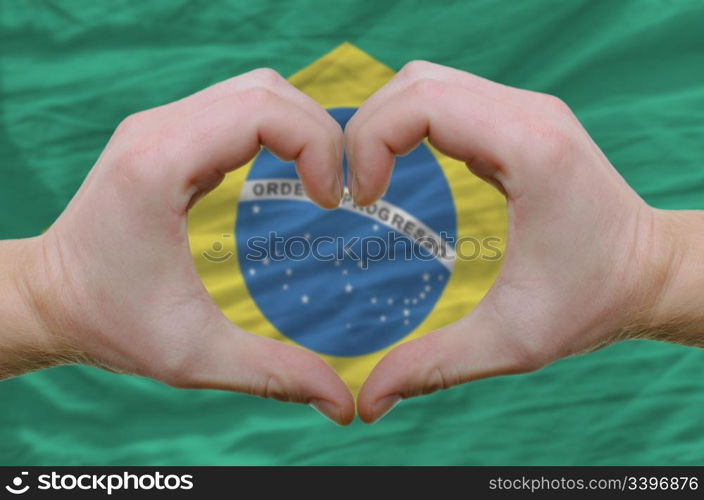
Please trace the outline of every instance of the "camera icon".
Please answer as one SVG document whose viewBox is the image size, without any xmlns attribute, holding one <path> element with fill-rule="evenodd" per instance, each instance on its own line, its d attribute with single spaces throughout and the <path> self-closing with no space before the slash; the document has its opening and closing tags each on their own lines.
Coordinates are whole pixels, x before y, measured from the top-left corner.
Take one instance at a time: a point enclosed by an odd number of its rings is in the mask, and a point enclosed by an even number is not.
<svg viewBox="0 0 704 500">
<path fill-rule="evenodd" d="M 23 485 L 23 476 L 28 476 L 28 471 L 23 471 L 20 475 L 13 478 L 11 484 L 5 486 L 6 490 L 11 493 L 17 495 L 26 493 L 30 489 L 29 485 Z"/>
<path fill-rule="evenodd" d="M 227 250 L 225 246 L 222 241 L 214 241 L 211 246 L 210 250 L 203 251 L 201 255 L 204 259 L 210 262 L 217 263 L 221 263 L 226 261 L 230 259 L 234 255 L 232 251 Z M 232 235 L 228 234 L 222 234 L 222 240 L 229 239 L 231 242 Z"/>
</svg>

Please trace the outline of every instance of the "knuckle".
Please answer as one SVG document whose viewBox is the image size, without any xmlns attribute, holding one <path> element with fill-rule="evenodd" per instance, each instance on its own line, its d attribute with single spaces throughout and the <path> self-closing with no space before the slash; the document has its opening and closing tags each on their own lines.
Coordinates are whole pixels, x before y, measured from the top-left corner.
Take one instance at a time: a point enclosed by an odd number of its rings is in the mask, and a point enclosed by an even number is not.
<svg viewBox="0 0 704 500">
<path fill-rule="evenodd" d="M 457 384 L 453 381 L 454 377 L 448 372 L 448 368 L 444 366 L 438 366 L 433 368 L 427 378 L 427 381 L 422 389 L 422 395 L 430 394 L 440 390 L 445 390 Z"/>
<path fill-rule="evenodd" d="M 346 141 L 352 140 L 356 133 L 358 128 L 357 124 L 359 120 L 356 112 L 345 125 L 343 131 Z"/>
<path fill-rule="evenodd" d="M 433 100 L 439 98 L 445 90 L 445 85 L 440 81 L 429 78 L 422 78 L 415 81 L 409 88 L 410 92 L 415 96 L 421 99 Z"/>
<path fill-rule="evenodd" d="M 552 113 L 559 115 L 571 115 L 571 111 L 568 105 L 560 98 L 556 96 L 549 94 L 544 94 L 540 93 L 542 94 L 538 94 L 539 103 L 542 108 Z"/>
<path fill-rule="evenodd" d="M 433 66 L 433 63 L 423 60 L 413 60 L 408 62 L 403 66 L 399 72 L 399 74 L 406 78 L 411 79 L 416 79 L 423 78 L 423 76 L 428 74 Z"/>
<path fill-rule="evenodd" d="M 148 115 L 148 111 L 141 111 L 129 115 L 122 120 L 117 127 L 113 135 L 115 137 L 117 137 L 129 134 L 140 128 L 146 120 Z"/>
<path fill-rule="evenodd" d="M 343 131 L 344 137 L 344 148 L 348 155 L 348 162 L 350 155 L 354 155 L 364 150 L 365 146 L 369 144 L 369 141 L 375 139 L 369 135 L 375 133 L 369 128 L 364 126 L 360 126 L 360 121 L 353 118 L 354 122 L 352 120 L 345 126 Z"/>
<path fill-rule="evenodd" d="M 250 74 L 252 78 L 261 83 L 265 85 L 272 86 L 276 85 L 280 83 L 284 80 L 282 76 L 275 70 L 271 68 L 264 67 L 253 70 Z"/>
<path fill-rule="evenodd" d="M 241 103 L 246 106 L 258 107 L 266 105 L 273 97 L 273 92 L 262 86 L 257 86 L 245 90 L 238 94 Z"/>
<path fill-rule="evenodd" d="M 128 178 L 137 181 L 143 170 L 143 166 L 147 161 L 147 149 L 140 144 L 135 144 L 124 148 L 117 156 L 114 166 L 118 173 L 122 174 Z"/>
<path fill-rule="evenodd" d="M 154 165 L 154 158 L 158 153 L 160 140 L 151 134 L 123 148 L 116 155 L 113 167 L 119 176 L 127 181 L 130 186 L 138 186 L 144 184 L 155 170 Z"/>
<path fill-rule="evenodd" d="M 413 341 L 401 345 L 390 352 L 387 356 L 392 364 L 418 366 L 417 370 L 409 376 L 404 397 L 411 397 L 423 395 L 446 389 L 464 382 L 462 366 L 456 359 L 456 352 L 447 352 L 441 337 L 436 335 L 424 337 L 423 342 Z M 432 356 L 434 358 L 432 362 L 423 362 Z"/>
<path fill-rule="evenodd" d="M 163 153 L 165 141 L 169 127 L 163 127 L 158 131 L 151 131 L 144 128 L 146 112 L 143 111 L 129 116 L 123 120 L 116 130 L 107 149 L 111 160 L 107 164 L 109 170 L 117 175 L 118 179 L 126 180 L 130 186 L 143 184 L 155 172 L 154 165 Z"/>
<path fill-rule="evenodd" d="M 573 148 L 572 139 L 567 130 L 561 126 L 549 123 L 534 127 L 534 136 L 532 139 L 538 150 L 542 153 L 543 165 L 548 169 L 556 164 L 564 164 Z"/>
<path fill-rule="evenodd" d="M 281 401 L 289 401 L 289 396 L 281 379 L 275 375 L 268 375 L 259 388 L 255 389 L 254 393 L 266 398 Z"/>
</svg>

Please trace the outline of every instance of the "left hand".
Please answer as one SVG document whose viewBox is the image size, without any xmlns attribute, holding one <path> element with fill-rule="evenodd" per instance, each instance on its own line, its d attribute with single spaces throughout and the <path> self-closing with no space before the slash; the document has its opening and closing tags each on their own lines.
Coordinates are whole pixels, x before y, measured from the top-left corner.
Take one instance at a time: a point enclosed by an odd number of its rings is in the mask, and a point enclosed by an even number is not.
<svg viewBox="0 0 704 500">
<path fill-rule="evenodd" d="M 649 207 L 619 175 L 563 102 L 553 96 L 507 87 L 467 73 L 429 63 L 410 63 L 361 107 L 346 127 L 346 144 L 352 179 L 350 189 L 357 204 L 370 204 L 385 192 L 395 155 L 407 153 L 425 137 L 441 152 L 465 162 L 470 170 L 505 193 L 508 206 L 508 239 L 505 259 L 496 282 L 473 311 L 458 322 L 396 347 L 380 361 L 360 390 L 357 409 L 363 421 L 374 422 L 400 400 L 481 378 L 536 370 L 560 358 L 654 331 L 656 306 L 672 273 L 668 215 Z"/>
</svg>

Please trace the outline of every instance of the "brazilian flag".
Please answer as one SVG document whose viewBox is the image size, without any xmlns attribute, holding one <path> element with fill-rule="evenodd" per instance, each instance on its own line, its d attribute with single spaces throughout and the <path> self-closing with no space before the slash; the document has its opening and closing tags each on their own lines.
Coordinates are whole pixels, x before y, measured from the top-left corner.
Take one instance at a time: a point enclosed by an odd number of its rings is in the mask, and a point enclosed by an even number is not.
<svg viewBox="0 0 704 500">
<path fill-rule="evenodd" d="M 68 203 L 119 122 L 128 114 L 175 100 L 221 80 L 258 67 L 272 67 L 321 104 L 341 125 L 408 60 L 424 59 L 468 71 L 513 86 L 555 94 L 567 102 L 621 174 L 652 206 L 704 209 L 704 4 L 698 1 L 625 0 L 412 2 L 331 2 L 312 0 L 291 2 L 91 1 L 5 2 L 0 3 L 0 238 L 34 236 L 50 225 Z M 188 465 L 457 464 L 589 465 L 626 464 L 679 465 L 703 463 L 704 351 L 665 344 L 631 340 L 586 356 L 564 359 L 534 374 L 483 380 L 404 403 L 379 423 L 338 428 L 306 408 L 225 392 L 176 390 L 145 379 L 115 375 L 84 366 L 61 367 L 0 382 L 0 465 Z M 425 143 L 398 160 L 388 191 L 378 203 L 361 211 L 347 200 L 336 211 L 321 211 L 303 196 L 293 166 L 263 151 L 248 165 L 232 173 L 189 213 L 189 234 L 195 267 L 212 297 L 230 320 L 251 332 L 308 348 L 332 365 L 355 393 L 376 362 L 393 347 L 462 317 L 476 305 L 498 274 L 507 230 L 504 198 L 461 165 Z M 274 233 L 304 243 L 319 236 L 410 238 L 408 227 L 430 236 L 444 248 L 434 258 L 388 259 L 251 259 L 252 241 Z M 463 238 L 469 247 L 445 245 Z M 459 251 L 481 258 L 456 259 Z"/>
</svg>

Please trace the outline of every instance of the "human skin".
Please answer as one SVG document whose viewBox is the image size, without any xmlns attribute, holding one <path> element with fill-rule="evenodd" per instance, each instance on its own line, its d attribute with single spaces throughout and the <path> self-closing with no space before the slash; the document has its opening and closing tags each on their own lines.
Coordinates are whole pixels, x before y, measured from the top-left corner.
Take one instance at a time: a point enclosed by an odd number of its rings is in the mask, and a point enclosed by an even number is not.
<svg viewBox="0 0 704 500">
<path fill-rule="evenodd" d="M 261 69 L 230 79 L 179 101 L 129 116 L 118 128 L 73 200 L 52 226 L 38 238 L 0 242 L 0 370 L 0 379 L 63 363 L 84 363 L 115 371 L 153 378 L 175 387 L 221 389 L 310 404 L 338 424 L 348 424 L 354 418 L 354 400 L 347 386 L 323 360 L 309 351 L 244 332 L 225 317 L 211 300 L 196 272 L 189 248 L 186 221 L 188 207 L 221 181 L 226 172 L 247 163 L 264 145 L 284 160 L 295 160 L 304 187 L 311 199 L 327 209 L 338 205 L 343 189 L 341 161 L 344 140 L 339 125 L 316 103 L 301 93 L 272 70 Z"/>
<path fill-rule="evenodd" d="M 346 126 L 345 139 L 351 174 L 350 192 L 360 206 L 374 202 L 386 189 L 395 156 L 409 151 L 424 138 L 443 153 L 464 162 L 472 172 L 498 188 L 506 197 L 508 212 L 507 247 L 499 276 L 482 301 L 465 318 L 434 332 L 396 347 L 379 362 L 360 390 L 356 407 L 363 422 L 375 422 L 401 400 L 485 377 L 534 371 L 560 358 L 591 351 L 617 341 L 643 337 L 704 348 L 704 211 L 661 211 L 648 206 L 624 181 L 568 108 L 557 97 L 504 86 L 464 72 L 418 60 L 405 66 L 387 85 L 366 101 Z"/>
<path fill-rule="evenodd" d="M 185 214 L 197 199 L 216 186 L 227 172 L 248 162 L 263 144 L 284 160 L 294 160 L 309 198 L 325 208 L 336 207 L 342 194 L 341 160 L 344 143 L 352 175 L 348 187 L 359 205 L 374 203 L 386 188 L 395 156 L 409 151 L 425 137 L 442 152 L 465 162 L 472 172 L 498 188 L 507 197 L 509 230 L 505 259 L 496 282 L 476 308 L 459 322 L 395 348 L 378 364 L 360 391 L 356 409 L 364 422 L 375 422 L 400 400 L 480 378 L 536 370 L 560 358 L 590 351 L 619 340 L 647 338 L 703 347 L 703 295 L 695 292 L 704 288 L 704 214 L 694 211 L 663 211 L 647 206 L 616 172 L 564 103 L 554 97 L 500 85 L 470 74 L 425 62 L 412 62 L 361 107 L 343 132 L 326 112 L 271 70 L 258 70 L 230 79 L 179 101 L 131 116 L 120 125 L 71 203 L 44 235 L 33 238 L 0 242 L 0 379 L 65 363 L 85 363 L 116 372 L 146 376 L 176 387 L 221 389 L 310 404 L 338 424 L 349 424 L 356 413 L 352 395 L 332 369 L 312 352 L 244 332 L 224 317 L 207 293 L 195 271 L 188 244 Z"/>
</svg>

